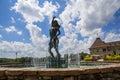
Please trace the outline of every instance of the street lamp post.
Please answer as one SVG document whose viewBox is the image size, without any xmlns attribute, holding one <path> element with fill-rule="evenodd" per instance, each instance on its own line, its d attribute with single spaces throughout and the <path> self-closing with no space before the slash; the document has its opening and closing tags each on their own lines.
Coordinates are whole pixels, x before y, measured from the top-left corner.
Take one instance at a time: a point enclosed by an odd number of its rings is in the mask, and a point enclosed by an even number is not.
<svg viewBox="0 0 120 80">
<path fill-rule="evenodd" d="M 14 53 L 16 54 L 16 60 L 17 62 L 17 58 L 18 52 Z"/>
</svg>

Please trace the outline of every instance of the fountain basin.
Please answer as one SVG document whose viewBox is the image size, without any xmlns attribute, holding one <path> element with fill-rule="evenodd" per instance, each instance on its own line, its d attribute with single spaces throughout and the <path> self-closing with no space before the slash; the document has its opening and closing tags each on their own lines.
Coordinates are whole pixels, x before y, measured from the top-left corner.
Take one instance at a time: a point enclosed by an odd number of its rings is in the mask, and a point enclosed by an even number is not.
<svg viewBox="0 0 120 80">
<path fill-rule="evenodd" d="M 120 79 L 120 64 L 116 64 L 114 65 L 107 65 L 98 67 L 98 66 L 87 67 L 73 68 L 41 68 L 43 69 L 39 68 L 0 68 L 0 80 L 9 80 L 7 79 L 15 80 L 13 79 L 22 80 L 99 80 L 97 79 L 103 80 L 103 79 L 107 80 L 109 79 L 116 80 Z"/>
</svg>

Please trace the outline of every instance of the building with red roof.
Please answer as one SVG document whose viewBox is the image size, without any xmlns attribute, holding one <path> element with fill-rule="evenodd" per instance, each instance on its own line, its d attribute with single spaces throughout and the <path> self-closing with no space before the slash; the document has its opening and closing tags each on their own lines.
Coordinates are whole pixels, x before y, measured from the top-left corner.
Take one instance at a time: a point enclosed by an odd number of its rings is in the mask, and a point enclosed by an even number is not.
<svg viewBox="0 0 120 80">
<path fill-rule="evenodd" d="M 92 56 L 93 55 L 98 55 L 103 57 L 107 55 L 120 55 L 120 41 L 109 42 L 105 42 L 100 39 L 101 38 L 96 38 L 95 42 L 93 43 L 89 49 Z"/>
</svg>

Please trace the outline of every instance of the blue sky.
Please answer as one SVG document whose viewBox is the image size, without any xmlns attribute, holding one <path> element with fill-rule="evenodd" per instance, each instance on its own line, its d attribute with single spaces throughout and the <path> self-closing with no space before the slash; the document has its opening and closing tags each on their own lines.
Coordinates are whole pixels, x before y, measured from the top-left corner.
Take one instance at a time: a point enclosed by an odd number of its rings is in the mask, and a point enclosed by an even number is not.
<svg viewBox="0 0 120 80">
<path fill-rule="evenodd" d="M 19 57 L 26 56 L 32 56 L 41 57 L 47 55 L 45 54 L 49 54 L 47 50 L 49 41 L 49 35 L 50 23 L 54 15 L 58 18 L 56 18 L 61 26 L 60 31 L 61 29 L 61 34 L 59 37 L 60 41 L 59 48 L 61 54 L 63 55 L 67 53 L 77 53 L 82 51 L 86 52 L 90 53 L 89 52 L 88 48 L 90 47 L 97 37 L 99 37 L 106 42 L 115 41 L 116 41 L 120 40 L 120 0 L 6 0 L 0 0 L 0 57 L 8 57 L 13 58 L 15 57 L 14 53 L 19 51 Z"/>
</svg>

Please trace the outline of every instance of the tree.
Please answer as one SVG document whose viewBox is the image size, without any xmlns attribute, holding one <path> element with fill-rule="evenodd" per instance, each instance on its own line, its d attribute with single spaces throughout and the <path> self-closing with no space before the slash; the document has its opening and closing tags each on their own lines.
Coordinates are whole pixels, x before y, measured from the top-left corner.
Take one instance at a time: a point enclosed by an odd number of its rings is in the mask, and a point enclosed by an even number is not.
<svg viewBox="0 0 120 80">
<path fill-rule="evenodd" d="M 81 52 L 80 54 L 79 52 L 79 54 L 81 58 L 82 61 L 88 54 L 88 53 Z"/>
</svg>

